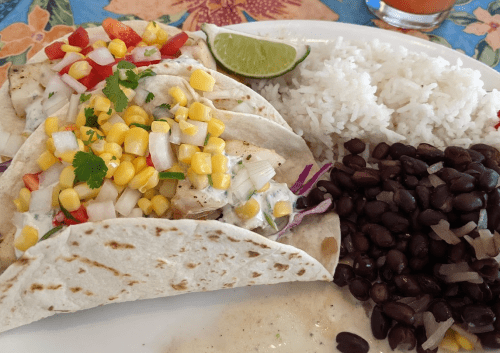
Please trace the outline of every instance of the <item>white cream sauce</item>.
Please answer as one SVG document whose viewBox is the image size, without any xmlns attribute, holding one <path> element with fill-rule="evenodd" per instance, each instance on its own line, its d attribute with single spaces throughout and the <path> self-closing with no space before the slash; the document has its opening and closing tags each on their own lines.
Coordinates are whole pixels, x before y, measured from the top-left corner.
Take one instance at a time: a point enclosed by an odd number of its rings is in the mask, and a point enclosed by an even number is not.
<svg viewBox="0 0 500 353">
<path fill-rule="evenodd" d="M 14 239 L 16 239 L 19 237 L 24 226 L 29 225 L 38 230 L 38 239 L 39 239 L 54 227 L 52 222 L 55 212 L 51 211 L 46 214 L 44 214 L 25 212 L 20 214 L 22 223 L 17 228 Z M 17 259 L 25 253 L 16 248 L 15 251 Z"/>
</svg>

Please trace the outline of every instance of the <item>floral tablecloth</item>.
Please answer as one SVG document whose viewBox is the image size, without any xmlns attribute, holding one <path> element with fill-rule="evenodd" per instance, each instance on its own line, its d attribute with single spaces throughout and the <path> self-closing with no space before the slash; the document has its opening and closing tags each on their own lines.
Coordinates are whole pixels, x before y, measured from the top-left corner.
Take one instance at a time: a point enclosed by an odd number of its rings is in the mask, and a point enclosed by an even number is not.
<svg viewBox="0 0 500 353">
<path fill-rule="evenodd" d="M 77 26 L 89 27 L 99 25 L 107 16 L 121 20 L 134 19 L 153 20 L 191 31 L 198 30 L 201 23 L 206 22 L 224 25 L 246 22 L 285 19 L 310 19 L 343 22 L 378 27 L 415 36 L 453 48 L 474 58 L 500 71 L 500 0 L 457 0 L 450 17 L 438 28 L 431 30 L 403 30 L 390 26 L 379 20 L 368 11 L 363 0 L 148 0 L 144 1 L 130 0 L 0 0 L 0 84 L 4 83 L 9 65 L 24 63 L 46 44 L 71 31 Z"/>
</svg>

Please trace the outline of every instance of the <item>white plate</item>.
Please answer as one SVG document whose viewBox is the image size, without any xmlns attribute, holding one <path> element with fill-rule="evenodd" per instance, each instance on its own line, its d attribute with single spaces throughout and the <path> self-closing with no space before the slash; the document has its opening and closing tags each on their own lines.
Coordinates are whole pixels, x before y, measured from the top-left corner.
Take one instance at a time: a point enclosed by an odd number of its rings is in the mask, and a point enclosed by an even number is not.
<svg viewBox="0 0 500 353">
<path fill-rule="evenodd" d="M 335 334 L 344 330 L 358 333 L 371 341 L 369 322 L 361 305 L 355 305 L 349 295 L 344 296 L 332 283 L 296 283 L 223 290 L 209 293 L 195 293 L 173 297 L 110 305 L 71 314 L 58 315 L 29 325 L 0 334 L 0 351 L 21 353 L 96 352 L 137 352 L 162 353 L 173 352 L 172 344 L 184 345 L 186 352 L 248 352 L 257 347 L 259 352 L 335 352 Z M 500 74 L 479 62 L 457 52 L 439 45 L 401 34 L 374 28 L 340 23 L 312 21 L 276 21 L 272 22 L 260 22 L 230 26 L 235 29 L 250 33 L 266 35 L 280 35 L 287 34 L 317 40 L 333 39 L 339 35 L 349 39 L 371 39 L 375 38 L 435 56 L 441 56 L 453 62 L 459 57 L 465 66 L 481 70 L 488 89 L 500 88 Z M 384 343 L 381 347 L 374 348 L 369 352 L 389 352 L 390 348 Z"/>
</svg>

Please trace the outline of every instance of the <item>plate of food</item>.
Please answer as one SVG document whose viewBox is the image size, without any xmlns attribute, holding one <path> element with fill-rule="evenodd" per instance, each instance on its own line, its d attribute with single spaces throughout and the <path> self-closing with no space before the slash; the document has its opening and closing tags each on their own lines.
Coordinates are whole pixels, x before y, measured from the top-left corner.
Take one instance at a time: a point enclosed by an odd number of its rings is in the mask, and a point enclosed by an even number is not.
<svg viewBox="0 0 500 353">
<path fill-rule="evenodd" d="M 205 45 L 192 38 L 183 56 L 161 52 L 168 42 L 154 45 L 168 28 L 152 23 L 131 23 L 92 30 L 106 46 L 94 45 L 89 60 L 71 54 L 83 35 L 81 30 L 50 65 L 56 65 L 72 55 L 48 81 L 37 99 L 55 110 L 27 139 L 0 180 L 2 200 L 0 258 L 4 271 L 0 276 L 1 346 L 6 351 L 239 352 L 243 351 L 330 352 L 384 352 L 394 349 L 469 349 L 498 348 L 498 269 L 500 193 L 497 112 L 500 108 L 497 73 L 482 65 L 474 69 L 475 62 L 454 52 L 395 33 L 349 25 L 311 21 L 277 21 L 231 27 L 252 34 L 284 38 L 298 46 L 310 46 L 311 52 L 293 71 L 274 79 L 237 82 L 195 60 Z M 137 45 L 128 59 L 116 38 L 135 40 L 147 45 Z M 91 86 L 85 77 L 95 69 L 102 77 Z M 156 36 L 139 36 L 149 28 Z M 59 80 L 73 88 L 69 95 Z M 480 75 L 494 78 L 484 84 Z M 79 52 L 91 45 L 84 40 Z M 448 55 L 453 63 L 437 57 Z"/>
</svg>

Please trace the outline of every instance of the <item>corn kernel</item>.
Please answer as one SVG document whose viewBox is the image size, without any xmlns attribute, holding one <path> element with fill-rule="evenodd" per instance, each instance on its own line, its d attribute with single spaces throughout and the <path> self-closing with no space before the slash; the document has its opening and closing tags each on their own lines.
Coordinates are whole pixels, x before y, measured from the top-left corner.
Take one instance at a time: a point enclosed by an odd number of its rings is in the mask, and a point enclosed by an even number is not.
<svg viewBox="0 0 500 353">
<path fill-rule="evenodd" d="M 121 159 L 122 163 L 124 161 L 128 161 L 133 162 L 133 161 L 136 157 L 136 156 L 131 154 L 125 153 L 123 153 Z"/>
<path fill-rule="evenodd" d="M 127 48 L 125 43 L 120 39 L 113 39 L 108 45 L 108 49 L 115 58 L 119 58 L 124 57 L 127 51 Z"/>
<path fill-rule="evenodd" d="M 212 173 L 211 175 L 213 188 L 221 190 L 227 190 L 231 184 L 231 176 L 230 174 L 222 173 Z"/>
<path fill-rule="evenodd" d="M 81 52 L 82 48 L 75 46 L 74 46 L 67 44 L 63 44 L 61 47 L 61 49 L 62 51 L 67 53 L 70 52 L 74 52 L 78 53 Z"/>
<path fill-rule="evenodd" d="M 59 194 L 62 189 L 59 183 L 55 185 L 52 191 L 51 206 L 53 208 L 58 208 L 59 206 Z"/>
<path fill-rule="evenodd" d="M 149 199 L 147 200 L 151 200 L 154 196 L 158 194 L 160 192 L 157 189 L 153 188 L 150 189 L 144 192 L 143 197 Z"/>
<path fill-rule="evenodd" d="M 474 346 L 468 339 L 457 332 L 452 330 L 455 340 L 461 348 L 462 348 L 469 351 L 473 350 Z"/>
<path fill-rule="evenodd" d="M 144 31 L 142 36 L 142 40 L 149 45 L 153 45 L 155 43 L 156 39 L 156 34 L 158 30 L 158 25 L 150 21 L 146 27 Z"/>
<path fill-rule="evenodd" d="M 59 195 L 59 200 L 61 204 L 62 208 L 63 207 L 70 212 L 75 211 L 79 208 L 80 208 L 81 204 L 79 196 L 75 189 L 71 188 L 67 188 L 67 189 L 62 190 Z"/>
<path fill-rule="evenodd" d="M 51 137 L 47 139 L 46 144 L 46 148 L 49 152 L 53 154 L 54 153 L 56 149 L 55 148 L 54 141 L 52 137 Z"/>
<path fill-rule="evenodd" d="M 113 124 L 106 137 L 106 141 L 109 142 L 113 142 L 119 144 L 117 145 L 122 145 L 124 142 L 126 133 L 131 129 L 125 124 L 123 123 L 116 123 L 114 124 Z"/>
<path fill-rule="evenodd" d="M 132 116 L 128 116 L 127 119 L 125 119 L 126 124 L 130 126 L 130 125 L 134 123 L 137 124 L 148 125 L 149 121 L 149 117 L 146 117 L 146 118 L 140 115 L 130 115 Z"/>
<path fill-rule="evenodd" d="M 203 152 L 195 152 L 191 160 L 191 167 L 195 173 L 203 175 L 204 174 L 211 174 L 212 172 L 211 158 L 211 154 Z"/>
<path fill-rule="evenodd" d="M 187 171 L 187 177 L 192 185 L 197 189 L 200 190 L 205 188 L 209 186 L 208 176 L 206 174 L 202 175 L 195 173 L 191 167 Z"/>
<path fill-rule="evenodd" d="M 151 125 L 151 130 L 152 132 L 167 133 L 170 131 L 170 125 L 165 121 L 153 121 Z"/>
<path fill-rule="evenodd" d="M 109 122 L 107 121 L 102 124 L 101 125 L 100 127 L 102 131 L 106 136 L 108 135 L 110 130 L 111 130 L 112 124 Z"/>
<path fill-rule="evenodd" d="M 187 120 L 189 111 L 189 109 L 185 107 L 181 107 L 180 105 L 174 114 L 175 120 L 175 121 L 179 122 L 181 120 Z"/>
<path fill-rule="evenodd" d="M 107 112 L 108 112 L 111 107 L 111 101 L 106 97 L 102 97 L 104 96 L 97 95 L 94 102 L 94 108 L 96 111 Z"/>
<path fill-rule="evenodd" d="M 207 144 L 204 147 L 204 152 L 210 153 L 213 154 L 221 154 L 224 152 L 225 146 L 225 142 L 223 139 L 216 137 L 209 137 Z"/>
<path fill-rule="evenodd" d="M 292 208 L 290 202 L 286 201 L 279 201 L 275 203 L 273 211 L 273 216 L 276 218 L 283 217 L 288 215 L 292 213 Z"/>
<path fill-rule="evenodd" d="M 180 106 L 185 107 L 187 104 L 187 99 L 186 95 L 183 90 L 179 87 L 178 86 L 174 86 L 169 89 L 168 92 L 171 95 L 175 102 L 179 104 Z"/>
<path fill-rule="evenodd" d="M 82 107 L 78 113 L 77 116 L 75 123 L 76 126 L 79 127 L 83 126 L 86 124 L 85 109 L 87 107 Z"/>
<path fill-rule="evenodd" d="M 136 46 L 137 47 L 141 47 L 148 46 L 148 44 L 143 41 L 139 42 Z"/>
<path fill-rule="evenodd" d="M 18 212 L 22 213 L 24 212 L 28 212 L 29 210 L 29 205 L 25 204 L 23 201 L 18 198 L 13 200 L 14 203 Z"/>
<path fill-rule="evenodd" d="M 103 40 L 98 40 L 96 41 L 92 44 L 92 47 L 95 49 L 102 47 L 107 47 L 107 43 Z"/>
<path fill-rule="evenodd" d="M 101 153 L 99 156 L 104 162 L 108 170 L 105 177 L 110 178 L 114 176 L 114 174 L 121 163 L 122 162 L 110 153 Z"/>
<path fill-rule="evenodd" d="M 83 151 L 87 152 L 89 149 L 84 143 L 81 139 L 77 139 L 78 149 L 79 151 Z"/>
<path fill-rule="evenodd" d="M 270 184 L 268 181 L 262 188 L 256 191 L 256 193 L 261 193 L 266 191 L 270 188 Z"/>
<path fill-rule="evenodd" d="M 128 186 L 131 188 L 136 189 L 143 193 L 147 190 L 155 187 L 159 182 L 159 174 L 157 170 L 153 167 L 148 166 L 140 172 L 130 181 Z"/>
<path fill-rule="evenodd" d="M 47 150 L 46 150 L 38 157 L 37 162 L 40 168 L 44 171 L 51 167 L 53 165 L 58 162 L 58 159 L 51 153 Z"/>
<path fill-rule="evenodd" d="M 78 80 L 90 74 L 90 72 L 92 68 L 87 61 L 75 61 L 71 66 L 68 72 L 69 75 L 75 79 Z"/>
<path fill-rule="evenodd" d="M 200 152 L 200 147 L 189 144 L 182 144 L 179 146 L 178 159 L 178 160 L 182 162 L 187 164 L 191 164 L 191 160 L 193 155 L 197 152 Z"/>
<path fill-rule="evenodd" d="M 455 341 L 453 334 L 448 330 L 445 335 L 444 337 L 439 344 L 439 347 L 448 351 L 455 352 L 459 352 L 460 348 L 459 344 Z"/>
<path fill-rule="evenodd" d="M 160 28 L 156 34 L 156 44 L 159 44 L 161 47 L 168 39 L 168 34 L 164 29 Z"/>
<path fill-rule="evenodd" d="M 165 119 L 169 124 L 172 128 L 173 124 L 177 123 L 176 122 L 174 119 L 170 118 L 165 118 Z"/>
<path fill-rule="evenodd" d="M 122 147 L 116 143 L 114 142 L 105 142 L 104 147 L 104 152 L 110 153 L 119 159 L 122 157 Z"/>
<path fill-rule="evenodd" d="M 98 116 L 97 122 L 99 125 L 103 125 L 111 116 L 105 112 L 100 112 Z"/>
<path fill-rule="evenodd" d="M 151 201 L 149 199 L 145 198 L 142 198 L 138 200 L 137 204 L 141 210 L 142 210 L 145 215 L 150 215 L 153 210 L 153 205 Z"/>
<path fill-rule="evenodd" d="M 211 108 L 203 104 L 198 102 L 195 102 L 190 105 L 188 112 L 188 115 L 190 119 L 199 121 L 208 122 L 210 121 L 211 117 Z"/>
<path fill-rule="evenodd" d="M 133 89 L 120 85 L 119 86 L 120 88 L 123 92 L 129 101 L 130 101 L 135 97 L 136 93 L 137 92 Z"/>
<path fill-rule="evenodd" d="M 191 74 L 190 79 L 190 85 L 195 89 L 203 91 L 209 92 L 213 91 L 213 88 L 215 84 L 215 78 L 212 76 L 207 72 L 201 69 L 197 69 Z"/>
<path fill-rule="evenodd" d="M 181 132 L 190 136 L 194 136 L 198 131 L 198 127 L 195 125 L 183 120 L 180 120 L 179 123 L 180 130 L 183 131 Z"/>
<path fill-rule="evenodd" d="M 19 193 L 19 200 L 25 204 L 29 207 L 31 195 L 31 191 L 27 188 L 22 188 Z"/>
<path fill-rule="evenodd" d="M 78 151 L 67 151 L 58 155 L 58 158 L 67 163 L 72 164 L 73 161 L 75 156 Z"/>
<path fill-rule="evenodd" d="M 132 154 L 139 156 L 144 156 L 148 147 L 149 139 L 149 135 L 147 131 L 141 128 L 137 127 L 133 127 L 125 134 L 124 145 L 124 152 Z"/>
<path fill-rule="evenodd" d="M 228 169 L 227 162 L 227 157 L 222 154 L 215 154 L 211 156 L 212 169 L 212 173 L 227 173 Z"/>
<path fill-rule="evenodd" d="M 235 210 L 236 215 L 243 220 L 248 220 L 254 217 L 258 214 L 260 210 L 260 206 L 258 202 L 258 201 L 253 198 L 241 205 L 236 207 Z"/>
<path fill-rule="evenodd" d="M 144 117 L 144 119 L 148 119 L 148 113 L 141 107 L 137 105 L 132 105 L 128 107 L 123 114 L 123 118 L 127 123 L 127 120 L 130 116 L 137 115 Z"/>
<path fill-rule="evenodd" d="M 75 175 L 74 170 L 76 169 L 72 166 L 66 166 L 62 171 L 59 178 L 59 184 L 61 188 L 61 189 L 72 188 L 74 185 Z"/>
<path fill-rule="evenodd" d="M 168 172 L 185 173 L 185 170 L 180 164 L 176 163 L 172 166 L 172 167 L 167 170 Z"/>
<path fill-rule="evenodd" d="M 77 193 L 80 200 L 87 200 L 95 198 L 99 193 L 101 188 L 97 188 L 93 189 L 90 188 L 87 183 L 79 183 L 73 188 Z"/>
<path fill-rule="evenodd" d="M 212 118 L 208 123 L 207 132 L 211 134 L 209 135 L 212 137 L 218 137 L 223 133 L 225 129 L 225 125 L 221 120 L 214 118 Z"/>
<path fill-rule="evenodd" d="M 137 174 L 144 169 L 147 165 L 146 157 L 140 156 L 138 157 L 136 157 L 132 162 L 134 166 L 135 170 L 136 175 Z"/>
<path fill-rule="evenodd" d="M 21 251 L 25 251 L 27 250 L 38 242 L 38 230 L 31 226 L 28 225 L 24 226 L 19 236 L 14 240 L 14 244 L 15 248 Z"/>
<path fill-rule="evenodd" d="M 161 216 L 162 215 L 169 209 L 170 205 L 170 204 L 169 200 L 165 197 L 161 195 L 155 195 L 151 200 L 153 207 L 153 209 L 157 215 L 157 216 Z"/>
<path fill-rule="evenodd" d="M 128 161 L 124 161 L 120 163 L 120 164 L 113 175 L 115 184 L 120 185 L 125 185 L 127 184 L 134 178 L 135 174 L 135 169 L 132 163 Z"/>
<path fill-rule="evenodd" d="M 53 132 L 57 132 L 59 129 L 59 119 L 56 117 L 48 117 L 45 121 L 44 125 L 45 129 L 45 133 L 50 137 L 51 137 Z"/>
</svg>

